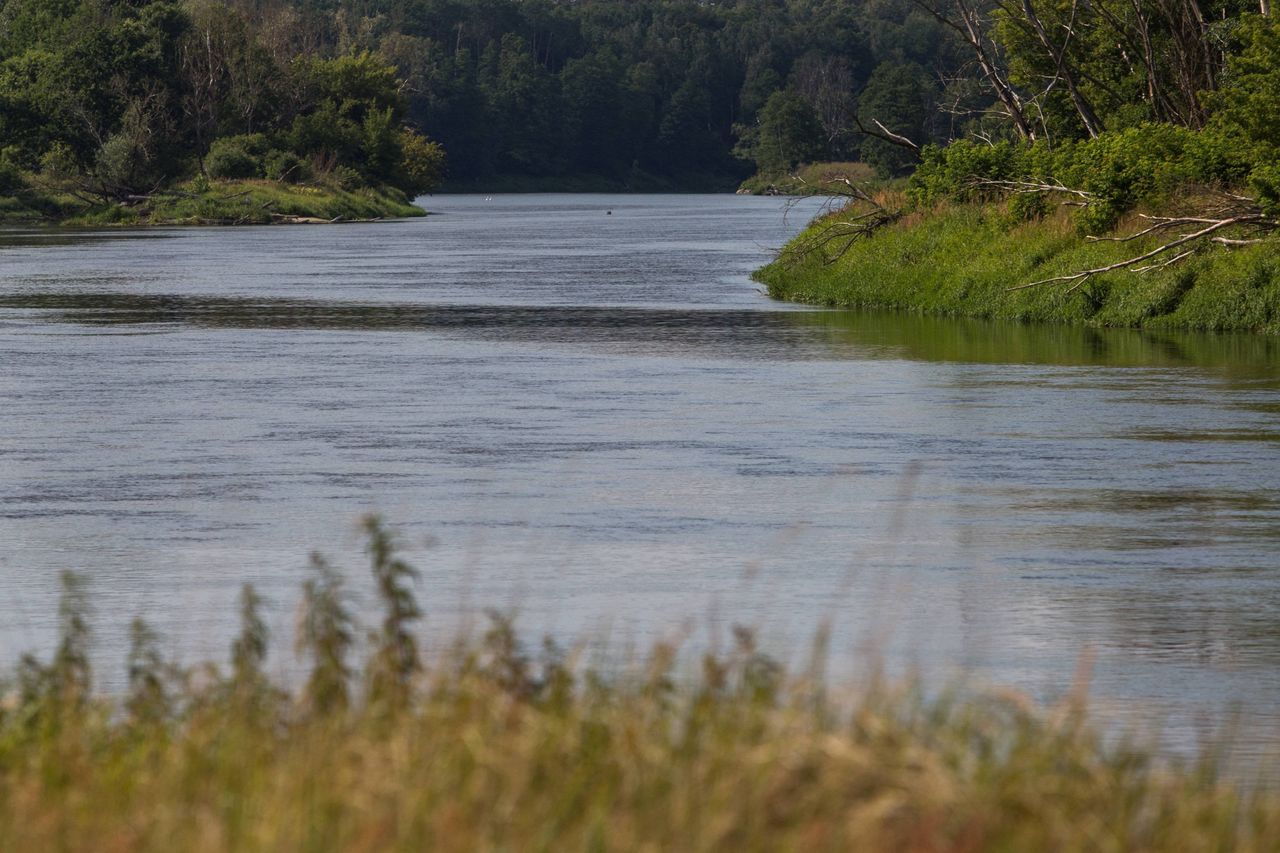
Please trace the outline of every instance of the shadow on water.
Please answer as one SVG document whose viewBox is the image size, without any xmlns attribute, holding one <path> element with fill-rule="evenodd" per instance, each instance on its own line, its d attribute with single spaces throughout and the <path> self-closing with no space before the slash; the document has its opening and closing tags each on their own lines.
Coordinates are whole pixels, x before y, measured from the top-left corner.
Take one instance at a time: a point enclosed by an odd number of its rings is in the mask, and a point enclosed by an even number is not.
<svg viewBox="0 0 1280 853">
<path fill-rule="evenodd" d="M 1130 367 L 1196 367 L 1217 369 L 1241 378 L 1280 376 L 1280 339 L 1261 335 L 1159 332 L 940 318 L 865 311 L 771 311 L 582 306 L 371 304 L 346 302 L 114 293 L 19 293 L 0 297 L 0 308 L 47 311 L 46 319 L 95 326 L 166 324 L 202 328 L 296 330 L 427 331 L 540 342 L 619 345 L 642 354 L 659 355 L 673 351 L 704 351 L 709 355 L 731 348 L 733 356 L 784 359 L 893 359 L 979 363 Z"/>
</svg>

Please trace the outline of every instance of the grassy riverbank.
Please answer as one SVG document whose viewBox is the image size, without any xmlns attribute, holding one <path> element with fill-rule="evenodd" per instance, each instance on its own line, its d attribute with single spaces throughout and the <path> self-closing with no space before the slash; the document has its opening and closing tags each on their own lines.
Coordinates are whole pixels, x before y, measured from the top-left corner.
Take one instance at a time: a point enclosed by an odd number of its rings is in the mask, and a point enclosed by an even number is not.
<svg viewBox="0 0 1280 853">
<path fill-rule="evenodd" d="M 802 165 L 792 172 L 772 173 L 758 173 L 739 184 L 738 194 L 800 196 L 823 195 L 829 193 L 831 181 L 850 180 L 860 184 L 875 181 L 876 177 L 873 168 L 867 164 L 855 162 L 822 162 Z"/>
<path fill-rule="evenodd" d="M 269 642 L 254 593 L 247 589 L 229 671 L 210 665 L 187 670 L 168 663 L 146 625 L 135 622 L 125 695 L 95 695 L 89 665 L 89 591 L 70 577 L 60 611 L 62 639 L 48 664 L 27 658 L 0 705 L 0 848 L 7 850 L 637 850 L 1273 850 L 1280 844 L 1280 796 L 1259 789 L 1248 793 L 1218 775 L 1212 753 L 1187 765 L 1170 764 L 1131 744 L 1100 737 L 1089 721 L 1079 689 L 1054 708 L 1038 708 L 1016 694 L 935 694 L 873 678 L 857 690 L 841 691 L 824 682 L 820 642 L 810 668 L 790 673 L 756 648 L 750 632 L 738 629 L 728 651 L 703 657 L 695 671 L 674 647 L 659 644 L 631 665 L 594 670 L 583 654 L 547 643 L 540 652 L 525 649 L 508 619 L 494 616 L 486 632 L 421 658 L 411 626 L 420 616 L 412 591 L 413 570 L 396 557 L 385 529 L 367 521 L 371 566 L 384 611 L 369 640 L 365 665 L 353 665 L 357 635 L 339 579 L 321 560 L 303 591 L 297 647 L 310 672 L 297 693 L 273 685 L 263 671 Z"/>
<path fill-rule="evenodd" d="M 397 189 L 386 187 L 346 187 L 324 182 L 309 185 L 291 184 L 267 180 L 241 180 L 207 181 L 195 180 L 119 203 L 94 203 L 63 192 L 28 191 L 14 197 L 0 199 L 0 221 L 15 223 L 38 222 L 83 226 L 116 225 L 199 225 L 286 224 L 343 221 L 361 221 L 426 215 L 424 211 Z"/>
<path fill-rule="evenodd" d="M 841 241 L 828 242 L 822 251 L 802 252 L 832 219 L 818 219 L 784 249 L 779 259 L 755 274 L 775 298 L 826 306 L 881 308 L 933 315 L 1163 329 L 1280 333 L 1280 239 L 1236 249 L 1209 246 L 1178 264 L 1145 272 L 1121 271 L 1098 275 L 1074 287 L 1070 281 L 1012 291 L 1015 286 L 1100 266 L 1131 257 L 1168 239 L 1157 236 L 1125 242 L 1088 241 L 1064 213 L 1016 223 L 1004 204 L 950 204 L 913 213 L 852 244 L 840 255 Z M 1141 226 L 1123 221 L 1114 234 L 1130 234 Z"/>
</svg>

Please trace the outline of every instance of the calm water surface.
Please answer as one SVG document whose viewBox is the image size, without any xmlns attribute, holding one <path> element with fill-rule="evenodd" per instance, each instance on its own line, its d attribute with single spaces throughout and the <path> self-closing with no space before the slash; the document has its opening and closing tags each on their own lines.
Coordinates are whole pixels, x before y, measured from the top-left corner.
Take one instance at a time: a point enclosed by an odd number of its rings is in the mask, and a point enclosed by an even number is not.
<svg viewBox="0 0 1280 853">
<path fill-rule="evenodd" d="M 268 596 L 283 646 L 309 550 L 318 549 L 363 577 L 355 519 L 374 509 L 398 524 L 423 575 L 422 592 L 438 634 L 476 607 L 515 608 L 528 632 L 599 633 L 637 644 L 682 629 L 703 643 L 734 622 L 758 626 L 768 647 L 799 657 L 822 619 L 833 619 L 837 663 L 857 663 L 870 644 L 893 665 L 1014 685 L 1048 700 L 1065 692 L 1082 653 L 1094 654 L 1092 689 L 1099 705 L 1185 745 L 1239 711 L 1242 749 L 1255 754 L 1280 747 L 1280 348 L 1275 340 L 1046 328 L 815 311 L 769 302 L 746 276 L 814 211 L 812 203 L 786 215 L 781 200 L 726 196 L 430 198 L 425 220 L 328 227 L 0 233 L 0 665 L 52 642 L 58 571 L 77 568 L 92 579 L 104 683 L 118 683 L 127 620 L 144 613 L 184 656 L 220 655 L 235 625 L 233 600 L 241 581 L 254 581 Z"/>
</svg>

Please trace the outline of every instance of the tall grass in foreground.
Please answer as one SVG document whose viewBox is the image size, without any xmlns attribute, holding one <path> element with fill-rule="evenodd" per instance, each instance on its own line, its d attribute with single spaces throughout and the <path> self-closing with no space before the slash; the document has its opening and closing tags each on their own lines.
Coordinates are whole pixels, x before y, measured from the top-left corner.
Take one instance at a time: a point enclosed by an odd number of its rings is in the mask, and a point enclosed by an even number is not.
<svg viewBox="0 0 1280 853">
<path fill-rule="evenodd" d="M 424 661 L 411 628 L 421 614 L 412 592 L 415 571 L 396 555 L 388 530 L 370 518 L 365 531 L 384 618 L 362 644 L 338 575 L 319 557 L 305 586 L 296 641 L 310 673 L 297 692 L 286 692 L 263 673 L 269 638 L 252 587 L 242 593 L 242 631 L 231 646 L 231 668 L 180 669 L 162 657 L 156 635 L 140 620 L 133 627 L 126 696 L 106 697 L 91 692 L 86 589 L 69 576 L 60 610 L 62 638 L 50 661 L 23 660 L 0 710 L 0 850 L 825 850 L 1274 850 L 1280 848 L 1280 799 L 1269 793 L 1244 793 L 1217 776 L 1211 756 L 1185 766 L 1165 766 L 1144 750 L 1103 740 L 1085 719 L 1080 698 L 1040 711 L 1013 694 L 925 699 L 913 686 L 876 683 L 843 697 L 823 683 L 821 642 L 809 671 L 788 673 L 756 648 L 750 631 L 737 630 L 732 651 L 704 657 L 696 677 L 677 677 L 677 648 L 657 644 L 644 662 L 618 672 L 600 672 L 550 642 L 535 653 L 523 647 L 509 619 L 493 614 L 485 634 Z M 358 646 L 369 649 L 362 665 L 353 660 Z"/>
</svg>

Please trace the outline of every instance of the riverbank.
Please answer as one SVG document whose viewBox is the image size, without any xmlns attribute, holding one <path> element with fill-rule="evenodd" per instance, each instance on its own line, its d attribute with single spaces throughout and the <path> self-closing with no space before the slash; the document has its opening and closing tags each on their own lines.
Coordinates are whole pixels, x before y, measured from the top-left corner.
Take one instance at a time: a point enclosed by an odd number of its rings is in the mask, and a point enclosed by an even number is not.
<svg viewBox="0 0 1280 853">
<path fill-rule="evenodd" d="M 823 162 L 811 164 L 805 164 L 790 172 L 774 173 L 758 173 L 743 181 L 737 189 L 737 194 L 759 195 L 812 196 L 829 194 L 831 185 L 835 181 L 848 180 L 863 184 L 875 181 L 876 177 L 874 169 L 865 163 L 853 162 Z"/>
<path fill-rule="evenodd" d="M 344 221 L 362 221 L 421 216 L 427 214 L 400 191 L 389 187 L 342 187 L 334 183 L 290 184 L 267 180 L 246 180 L 204 181 L 197 179 L 120 202 L 101 203 L 86 200 L 65 192 L 25 192 L 19 196 L 0 198 L 0 223 L 49 223 L 78 226 L 128 225 L 244 225 L 326 223 Z"/>
<path fill-rule="evenodd" d="M 57 650 L 46 664 L 28 657 L 0 703 L 0 846 L 7 850 L 132 850 L 615 849 L 752 850 L 785 849 L 1271 850 L 1280 844 L 1280 798 L 1270 789 L 1228 780 L 1212 745 L 1192 762 L 1165 761 L 1133 739 L 1103 737 L 1090 720 L 1083 674 L 1047 709 L 1012 691 L 931 690 L 870 675 L 862 685 L 841 690 L 825 681 L 821 635 L 808 666 L 790 671 L 758 648 L 750 630 L 734 627 L 729 647 L 692 660 L 676 646 L 663 642 L 609 670 L 592 667 L 589 640 L 568 650 L 547 639 L 538 651 L 527 647 L 510 619 L 492 612 L 485 630 L 426 655 L 415 638 L 414 570 L 396 557 L 390 534 L 373 517 L 365 521 L 370 565 L 383 611 L 363 664 L 355 664 L 354 636 L 366 636 L 350 615 L 342 579 L 318 557 L 300 598 L 297 646 L 309 670 L 296 691 L 270 679 L 266 665 L 271 641 L 255 590 L 246 586 L 229 666 L 180 667 L 166 659 L 160 638 L 142 621 L 133 622 L 127 690 L 117 698 L 94 693 L 88 652 L 90 591 L 77 576 L 65 575 Z"/>
<path fill-rule="evenodd" d="M 1179 263 L 1142 272 L 1124 270 L 1097 275 L 1082 281 L 1058 282 L 1015 290 L 1020 285 L 1111 264 L 1153 248 L 1169 238 L 1156 236 L 1125 241 L 1093 241 L 1083 237 L 1064 212 L 1024 222 L 1015 222 L 1006 205 L 954 204 L 910 214 L 844 246 L 844 237 L 818 245 L 836 213 L 815 221 L 783 249 L 778 259 L 754 274 L 774 298 L 822 306 L 889 309 L 931 315 L 1172 330 L 1257 332 L 1280 335 L 1280 239 L 1237 248 L 1207 246 Z M 1133 233 L 1141 226 L 1125 221 L 1108 237 Z"/>
<path fill-rule="evenodd" d="M 732 175 L 692 174 L 669 177 L 659 176 L 637 170 L 623 179 L 585 173 L 554 176 L 500 175 L 471 180 L 446 180 L 433 192 L 447 194 L 576 193 L 625 193 L 632 194 L 725 193 L 734 192 L 741 177 Z"/>
</svg>

